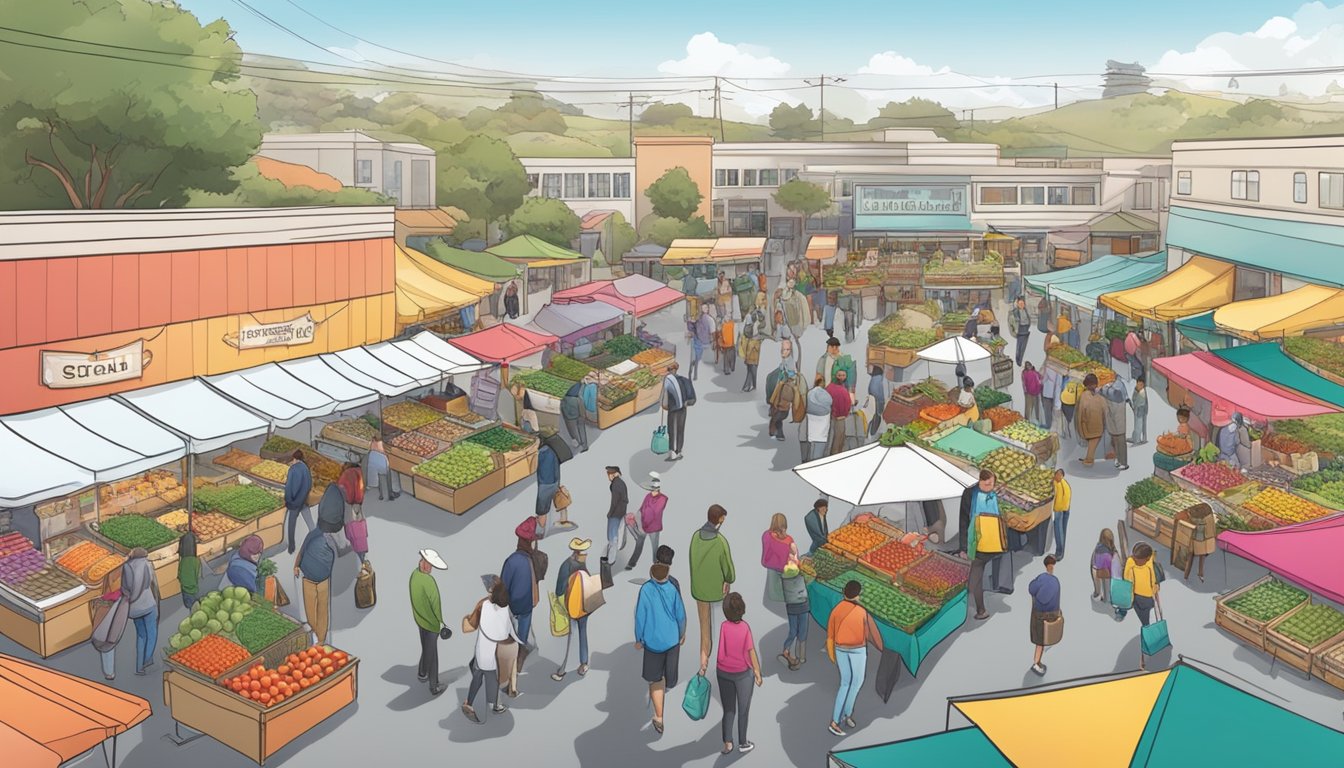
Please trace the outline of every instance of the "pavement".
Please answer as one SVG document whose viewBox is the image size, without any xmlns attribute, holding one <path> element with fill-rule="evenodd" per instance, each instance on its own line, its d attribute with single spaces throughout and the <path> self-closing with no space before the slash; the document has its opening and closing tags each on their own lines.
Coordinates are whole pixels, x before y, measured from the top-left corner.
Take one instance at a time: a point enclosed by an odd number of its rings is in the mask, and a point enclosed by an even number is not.
<svg viewBox="0 0 1344 768">
<path fill-rule="evenodd" d="M 1074 502 L 1066 558 L 1055 570 L 1063 583 L 1064 640 L 1046 653 L 1047 675 L 1030 673 L 1028 581 L 1044 569 L 1038 559 L 1016 556 L 1014 594 L 987 594 L 988 621 L 971 620 L 930 653 L 916 678 L 904 673 L 889 703 L 873 693 L 874 655 L 854 714 L 859 726 L 843 739 L 827 733 L 838 675 L 824 655 L 824 628 L 812 625 L 807 665 L 793 673 L 777 660 L 787 630 L 782 605 L 767 602 L 758 541 L 775 511 L 787 514 L 794 537 L 806 542 L 802 519 L 817 494 L 788 470 L 799 462 L 799 442 L 767 439 L 763 380 L 778 361 L 778 345 L 766 343 L 756 392 L 741 393 L 745 364 L 729 378 L 703 367 L 689 419 L 684 460 L 670 463 L 648 452 L 650 435 L 660 418 L 653 408 L 603 433 L 590 427 L 591 450 L 562 466 L 562 482 L 572 491 L 577 531 L 556 533 L 541 543 L 551 560 L 550 585 L 572 534 L 590 538 L 601 551 L 608 495 L 604 466 L 621 466 L 636 506 L 649 470 L 661 471 L 668 503 L 663 541 L 678 550 L 672 574 L 688 585 L 687 545 L 713 502 L 730 512 L 723 530 L 730 542 L 765 678 L 752 700 L 749 737 L 758 746 L 753 754 L 720 756 L 718 685 L 707 719 L 694 723 L 680 709 L 685 684 L 698 665 L 694 605 L 681 658 L 682 683 L 668 695 L 665 735 L 656 735 L 632 635 L 634 599 L 650 559 L 631 572 L 616 571 L 616 585 L 590 620 L 591 670 L 585 678 L 572 673 L 559 683 L 549 679 L 564 652 L 564 640 L 550 637 L 544 613 L 537 613 L 540 651 L 532 656 L 507 713 L 494 716 L 479 697 L 480 726 L 461 715 L 474 637 L 457 633 L 461 618 L 482 594 L 480 576 L 496 573 L 514 546 L 513 528 L 532 510 L 534 481 L 516 484 L 459 517 L 404 496 L 395 502 L 366 502 L 371 558 L 379 576 L 377 607 L 362 612 L 354 607 L 353 585 L 358 563 L 352 554 L 338 562 L 334 579 L 332 644 L 361 658 L 358 700 L 275 755 L 268 766 L 459 764 L 718 766 L 737 763 L 823 767 L 829 750 L 864 746 L 940 731 L 947 721 L 947 697 L 1020 688 L 1137 669 L 1140 625 L 1132 613 L 1123 623 L 1090 597 L 1089 555 L 1100 531 L 1124 517 L 1124 487 L 1151 473 L 1151 454 L 1156 435 L 1175 426 L 1174 414 L 1158 397 L 1152 398 L 1148 445 L 1132 448 L 1129 471 L 1119 472 L 1107 461 L 1083 469 L 1077 444 L 1066 440 L 1059 459 L 1073 486 Z M 1161 595 L 1175 649 L 1149 660 L 1149 669 L 1166 668 L 1179 654 L 1216 666 L 1214 674 L 1293 711 L 1340 728 L 1339 692 L 1240 645 L 1214 627 L 1214 596 L 1261 577 L 1263 569 L 1218 553 L 1206 563 L 1205 580 L 1186 581 L 1171 567 Z M 117 687 L 150 700 L 154 716 L 119 741 L 120 764 L 137 768 L 185 765 L 244 767 L 251 761 L 207 737 L 179 747 L 165 739 L 174 727 L 163 703 L 160 661 L 146 678 L 132 674 L 133 629 L 118 648 Z M 422 547 L 436 547 L 451 567 L 437 574 L 453 639 L 440 643 L 441 674 L 448 691 L 434 699 L 416 678 L 418 643 L 406 585 Z M 97 654 L 83 644 L 43 663 L 100 681 Z M 679 345 L 683 367 L 688 355 L 674 309 L 650 320 L 649 328 Z M 823 332 L 813 327 L 803 339 L 805 373 L 824 348 Z M 166 637 L 186 612 L 177 598 L 165 602 L 160 637 Z M 844 351 L 863 360 L 867 322 Z M 292 574 L 293 559 L 282 552 L 274 556 L 284 579 Z M 31 653 L 0 637 L 0 652 L 33 658 Z M 1040 363 L 1040 336 L 1033 331 L 1029 356 Z M 102 761 L 95 751 L 71 764 L 84 766 Z M 949 535 L 956 534 L 955 504 L 949 501 Z M 834 518 L 848 514 L 847 504 L 835 503 Z M 1020 382 L 1009 388 L 1021 408 Z M 987 375 L 973 366 L 969 374 L 979 382 Z"/>
</svg>

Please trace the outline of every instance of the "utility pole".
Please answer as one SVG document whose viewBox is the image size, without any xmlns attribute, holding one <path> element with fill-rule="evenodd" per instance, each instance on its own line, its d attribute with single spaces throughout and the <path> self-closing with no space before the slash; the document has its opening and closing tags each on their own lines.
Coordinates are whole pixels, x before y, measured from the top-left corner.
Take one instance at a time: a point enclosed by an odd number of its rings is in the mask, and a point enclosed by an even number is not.
<svg viewBox="0 0 1344 768">
<path fill-rule="evenodd" d="M 847 78 L 839 77 L 829 77 L 823 74 L 815 81 L 804 79 L 803 82 L 808 85 L 818 85 L 820 93 L 820 105 L 819 120 L 821 140 L 825 142 L 825 121 L 824 98 L 824 89 L 828 80 L 833 84 L 837 84 L 845 82 Z"/>
<path fill-rule="evenodd" d="M 634 113 L 633 92 L 628 92 L 628 102 L 627 106 L 628 112 L 628 136 L 630 157 L 634 157 L 633 131 Z"/>
<path fill-rule="evenodd" d="M 1057 82 L 1053 84 L 1054 102 L 1054 108 L 1056 111 L 1059 107 L 1058 100 L 1058 84 Z"/>
<path fill-rule="evenodd" d="M 714 95 L 715 117 L 719 123 L 720 133 L 720 142 L 725 142 L 724 123 L 721 104 L 721 96 L 720 77 L 715 75 Z"/>
</svg>

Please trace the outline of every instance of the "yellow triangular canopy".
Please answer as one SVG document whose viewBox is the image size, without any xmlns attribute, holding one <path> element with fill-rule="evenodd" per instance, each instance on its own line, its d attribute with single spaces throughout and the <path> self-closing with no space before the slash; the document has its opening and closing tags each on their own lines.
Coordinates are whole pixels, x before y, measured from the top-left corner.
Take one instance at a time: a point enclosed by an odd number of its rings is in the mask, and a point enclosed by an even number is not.
<svg viewBox="0 0 1344 768">
<path fill-rule="evenodd" d="M 418 322 L 430 317 L 474 304 L 494 290 L 493 284 L 442 264 L 415 251 L 397 246 L 395 250 L 396 286 L 395 290 L 397 322 L 403 325 Z"/>
<path fill-rule="evenodd" d="M 1180 267 L 1151 283 L 1120 291 L 1102 294 L 1099 298 L 1101 304 L 1121 314 L 1134 319 L 1143 318 L 1160 321 L 1167 321 L 1202 313 L 1230 303 L 1233 299 L 1235 283 L 1235 269 L 1233 264 L 1196 255 Z"/>
<path fill-rule="evenodd" d="M 1097 684 L 1083 685 L 1035 694 L 1016 695 L 998 699 L 958 702 L 953 705 L 976 725 L 1015 766 L 1087 766 L 1091 768 L 1128 768 L 1153 707 L 1170 671 L 1163 671 Z"/>
</svg>

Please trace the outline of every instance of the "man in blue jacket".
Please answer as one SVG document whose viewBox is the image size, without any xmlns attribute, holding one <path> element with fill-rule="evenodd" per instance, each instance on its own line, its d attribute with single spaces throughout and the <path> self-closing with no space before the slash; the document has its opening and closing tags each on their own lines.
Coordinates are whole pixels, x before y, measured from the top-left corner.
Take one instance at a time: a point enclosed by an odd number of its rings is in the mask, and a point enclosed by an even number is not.
<svg viewBox="0 0 1344 768">
<path fill-rule="evenodd" d="M 302 450 L 295 450 L 291 457 L 285 484 L 284 500 L 287 511 L 288 552 L 293 555 L 296 545 L 296 523 L 301 513 L 309 531 L 314 530 L 312 515 L 307 500 L 312 488 L 312 475 L 305 462 Z"/>
<path fill-rule="evenodd" d="M 654 711 L 652 722 L 654 729 L 661 734 L 664 729 L 664 700 L 666 690 L 675 687 L 678 679 L 679 657 L 684 638 L 687 619 L 685 606 L 679 589 L 669 581 L 669 565 L 656 561 L 650 568 L 650 580 L 641 585 L 635 610 L 635 649 L 643 651 L 643 678 L 648 684 Z"/>
<path fill-rule="evenodd" d="M 318 526 L 310 531 L 304 541 L 296 561 L 295 576 L 302 576 L 302 594 L 305 617 L 315 637 L 315 644 L 322 645 L 326 643 L 330 624 L 330 582 L 339 547 L 333 535 L 341 529 L 340 524 L 319 518 Z"/>
<path fill-rule="evenodd" d="M 537 476 L 537 496 L 535 508 L 535 513 L 538 518 L 545 518 L 549 513 L 551 506 L 560 484 L 560 465 L 559 460 L 553 449 L 543 440 L 538 451 Z"/>
<path fill-rule="evenodd" d="M 586 421 L 582 399 L 582 395 L 585 384 L 584 380 L 573 384 L 561 400 L 560 408 L 566 429 L 571 439 L 576 442 L 580 453 L 588 451 L 588 441 L 586 433 Z"/>
<path fill-rule="evenodd" d="M 533 611 L 539 600 L 540 593 L 532 557 L 532 551 L 538 538 L 535 518 L 530 518 L 519 525 L 515 531 L 517 542 L 516 550 L 505 559 L 499 575 L 509 594 L 509 608 L 516 620 L 517 634 L 524 644 L 528 644 Z"/>
</svg>

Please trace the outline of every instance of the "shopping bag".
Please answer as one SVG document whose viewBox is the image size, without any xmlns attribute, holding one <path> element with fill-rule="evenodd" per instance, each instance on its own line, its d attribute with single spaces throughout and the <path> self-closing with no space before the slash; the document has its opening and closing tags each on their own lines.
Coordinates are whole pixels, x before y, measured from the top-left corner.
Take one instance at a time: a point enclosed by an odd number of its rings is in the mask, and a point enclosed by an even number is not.
<svg viewBox="0 0 1344 768">
<path fill-rule="evenodd" d="M 560 485 L 553 498 L 553 503 L 556 510 L 567 510 L 572 503 L 572 497 L 566 486 Z"/>
<path fill-rule="evenodd" d="M 366 560 L 362 565 L 355 582 L 354 593 L 355 604 L 358 609 L 370 609 L 376 604 L 376 582 L 372 563 Z"/>
<path fill-rule="evenodd" d="M 1157 620 L 1141 628 L 1141 649 L 1144 656 L 1151 656 L 1156 654 L 1171 646 L 1167 624 L 1161 613 L 1160 602 L 1155 602 L 1157 613 Z"/>
<path fill-rule="evenodd" d="M 603 577 L 581 572 L 579 574 L 582 593 L 582 603 L 584 615 L 589 615 L 605 604 L 605 597 L 603 591 Z"/>
<path fill-rule="evenodd" d="M 272 604 L 276 607 L 284 607 L 289 605 L 291 601 L 288 595 L 283 588 L 282 583 L 275 577 L 273 576 L 269 579 L 274 580 L 275 588 L 275 597 Z"/>
<path fill-rule="evenodd" d="M 1123 579 L 1111 578 L 1110 585 L 1111 603 L 1113 607 L 1122 610 L 1129 610 L 1133 604 L 1133 583 Z"/>
<path fill-rule="evenodd" d="M 555 637 L 563 637 L 568 635 L 570 627 L 570 620 L 566 609 L 560 597 L 553 593 L 550 596 L 551 608 L 550 617 L 550 626 L 551 634 Z"/>
<path fill-rule="evenodd" d="M 651 440 L 650 449 L 653 454 L 658 455 L 663 455 L 668 453 L 670 449 L 670 440 L 666 426 L 660 425 L 654 431 Z"/>
<path fill-rule="evenodd" d="M 706 677 L 701 674 L 696 674 L 687 685 L 682 704 L 683 711 L 694 721 L 704 720 L 708 712 L 711 693 L 711 685 Z"/>
<path fill-rule="evenodd" d="M 903 662 L 901 656 L 893 650 L 883 649 L 875 680 L 875 690 L 884 703 L 888 702 L 900 678 Z"/>
<path fill-rule="evenodd" d="M 600 580 L 602 589 L 611 589 L 614 585 L 614 579 L 610 562 L 604 558 L 600 564 Z"/>
<path fill-rule="evenodd" d="M 1062 614 L 1053 620 L 1047 620 L 1043 622 L 1043 636 L 1042 638 L 1044 646 L 1053 646 L 1058 644 L 1062 639 L 1064 628 L 1064 619 Z"/>
</svg>

